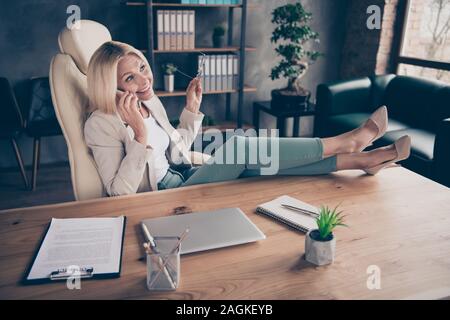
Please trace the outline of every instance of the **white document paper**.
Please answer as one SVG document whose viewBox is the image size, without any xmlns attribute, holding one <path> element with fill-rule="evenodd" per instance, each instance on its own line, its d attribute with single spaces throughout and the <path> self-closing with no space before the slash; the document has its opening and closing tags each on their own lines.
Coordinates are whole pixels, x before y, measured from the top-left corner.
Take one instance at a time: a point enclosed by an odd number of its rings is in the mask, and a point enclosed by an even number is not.
<svg viewBox="0 0 450 320">
<path fill-rule="evenodd" d="M 118 273 L 120 269 L 121 250 L 124 224 L 125 220 L 124 215 L 116 218 L 85 218 L 63 219 L 52 219 L 51 224 L 28 276 L 28 280 L 48 278 L 53 271 L 72 266 L 77 266 L 81 268 L 94 267 L 94 274 L 99 274 Z"/>
</svg>

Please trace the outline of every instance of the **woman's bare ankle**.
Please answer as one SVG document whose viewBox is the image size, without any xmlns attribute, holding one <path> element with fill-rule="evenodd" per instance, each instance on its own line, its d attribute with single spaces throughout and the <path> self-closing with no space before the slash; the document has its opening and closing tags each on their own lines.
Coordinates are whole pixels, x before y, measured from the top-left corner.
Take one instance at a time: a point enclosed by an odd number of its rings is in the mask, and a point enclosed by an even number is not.
<svg viewBox="0 0 450 320">
<path fill-rule="evenodd" d="M 376 136 L 378 131 L 378 127 L 376 125 L 373 121 L 368 121 L 359 127 L 353 130 L 339 135 L 334 137 L 322 139 L 322 141 L 324 144 L 324 157 L 328 157 L 341 154 L 349 154 L 361 152 L 364 148 L 365 149 Z"/>
<path fill-rule="evenodd" d="M 367 121 L 361 126 L 351 132 L 352 133 L 353 145 L 353 152 L 357 152 L 362 150 L 365 149 L 376 136 L 378 131 L 378 129 L 376 125 L 373 121 Z"/>
<path fill-rule="evenodd" d="M 349 154 L 361 152 L 362 149 L 364 149 L 375 135 L 372 135 L 370 126 L 364 125 L 353 130 L 338 136 L 336 138 L 338 142 L 337 144 L 338 146 L 335 154 Z"/>
<path fill-rule="evenodd" d="M 350 132 L 341 135 L 330 138 L 322 139 L 323 144 L 324 148 L 324 157 L 328 157 L 341 154 L 351 154 L 356 152 L 357 144 L 352 137 Z"/>
<path fill-rule="evenodd" d="M 344 170 L 348 170 L 365 169 L 365 165 L 366 167 L 368 160 L 367 162 L 368 157 L 367 153 L 353 153 L 349 154 L 341 154 L 337 155 L 337 170 L 339 171 Z"/>
</svg>

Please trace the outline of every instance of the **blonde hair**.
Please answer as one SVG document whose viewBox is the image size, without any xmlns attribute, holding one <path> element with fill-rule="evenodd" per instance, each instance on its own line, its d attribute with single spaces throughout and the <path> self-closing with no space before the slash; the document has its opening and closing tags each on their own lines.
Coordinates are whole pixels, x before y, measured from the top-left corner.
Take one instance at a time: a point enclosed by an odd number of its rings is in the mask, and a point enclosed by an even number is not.
<svg viewBox="0 0 450 320">
<path fill-rule="evenodd" d="M 114 41 L 108 41 L 101 45 L 94 53 L 89 62 L 87 74 L 87 86 L 89 102 L 88 112 L 92 112 L 98 110 L 108 114 L 112 114 L 116 113 L 117 69 L 119 60 L 123 57 L 129 54 L 134 54 L 143 60 L 149 70 L 151 70 L 148 62 L 144 55 L 138 50 L 131 46 L 125 43 Z"/>
</svg>

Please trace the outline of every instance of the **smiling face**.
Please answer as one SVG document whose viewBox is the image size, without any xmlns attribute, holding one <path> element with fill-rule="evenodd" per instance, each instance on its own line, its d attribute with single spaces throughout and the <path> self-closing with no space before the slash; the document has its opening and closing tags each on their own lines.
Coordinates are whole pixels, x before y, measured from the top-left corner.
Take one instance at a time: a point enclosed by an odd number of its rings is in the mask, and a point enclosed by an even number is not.
<svg viewBox="0 0 450 320">
<path fill-rule="evenodd" d="M 117 85 L 119 90 L 135 93 L 139 100 L 144 101 L 148 100 L 154 96 L 153 85 L 153 74 L 141 58 L 134 54 L 127 54 L 119 60 L 117 71 Z"/>
</svg>

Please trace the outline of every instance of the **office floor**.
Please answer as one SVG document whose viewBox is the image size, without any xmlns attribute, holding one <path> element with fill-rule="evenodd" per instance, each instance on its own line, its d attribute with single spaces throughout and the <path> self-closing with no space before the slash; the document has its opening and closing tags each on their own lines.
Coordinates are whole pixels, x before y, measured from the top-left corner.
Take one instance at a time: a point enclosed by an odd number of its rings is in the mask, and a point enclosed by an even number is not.
<svg viewBox="0 0 450 320">
<path fill-rule="evenodd" d="M 68 164 L 46 165 L 41 166 L 38 174 L 36 191 L 26 191 L 19 171 L 0 171 L 0 210 L 23 207 L 57 203 L 70 201 L 74 200 L 70 176 L 70 168 Z M 31 172 L 28 168 L 27 172 L 30 184 L 31 178 Z"/>
</svg>

